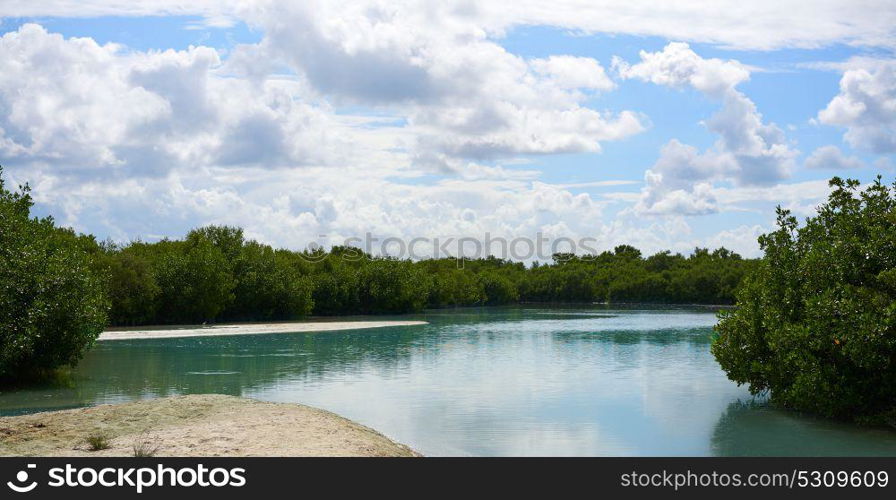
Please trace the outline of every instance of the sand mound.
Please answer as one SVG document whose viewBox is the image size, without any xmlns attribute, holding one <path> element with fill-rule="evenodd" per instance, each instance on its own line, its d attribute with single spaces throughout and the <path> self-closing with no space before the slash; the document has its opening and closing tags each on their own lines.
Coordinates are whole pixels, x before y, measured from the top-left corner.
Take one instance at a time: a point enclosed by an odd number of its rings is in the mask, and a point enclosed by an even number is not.
<svg viewBox="0 0 896 500">
<path fill-rule="evenodd" d="M 189 395 L 11 417 L 0 417 L 0 455 L 13 456 L 135 456 L 135 449 L 157 456 L 416 456 L 410 448 L 394 442 L 373 430 L 329 412 L 302 405 L 264 402 L 223 395 Z M 87 438 L 96 435 L 107 436 L 110 446 L 107 450 L 90 451 Z"/>
</svg>

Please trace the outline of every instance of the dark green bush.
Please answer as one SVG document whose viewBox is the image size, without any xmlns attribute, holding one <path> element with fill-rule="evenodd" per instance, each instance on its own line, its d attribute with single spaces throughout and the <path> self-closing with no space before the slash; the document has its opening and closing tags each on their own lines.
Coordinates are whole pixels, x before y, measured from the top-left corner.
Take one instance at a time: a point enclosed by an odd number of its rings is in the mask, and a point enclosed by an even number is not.
<svg viewBox="0 0 896 500">
<path fill-rule="evenodd" d="M 108 305 L 105 292 L 105 280 L 90 251 L 98 252 L 98 246 L 91 237 L 77 236 L 70 230 L 56 228 L 52 218 L 32 218 L 29 213 L 33 204 L 27 186 L 16 192 L 6 190 L 0 170 L 0 378 L 20 378 L 50 371 L 62 366 L 76 363 L 104 329 Z"/>
<path fill-rule="evenodd" d="M 462 269 L 455 268 L 442 270 L 434 273 L 427 273 L 431 279 L 429 306 L 433 307 L 464 306 L 480 304 L 485 301 L 485 292 L 482 284 L 472 272 Z"/>
<path fill-rule="evenodd" d="M 737 296 L 738 309 L 721 314 L 712 352 L 733 381 L 748 384 L 754 394 L 769 392 L 771 401 L 781 406 L 841 419 L 894 424 L 896 415 L 896 195 L 879 179 L 860 193 L 858 181 L 832 179 L 833 190 L 827 202 L 801 228 L 788 211 L 778 209 L 778 229 L 759 238 L 766 257 L 744 282 Z"/>
<path fill-rule="evenodd" d="M 516 285 L 508 278 L 494 271 L 491 271 L 480 274 L 480 280 L 482 283 L 487 305 L 499 305 L 516 303 L 519 299 L 519 293 Z"/>
<path fill-rule="evenodd" d="M 155 245 L 155 273 L 161 290 L 158 313 L 160 322 L 175 323 L 195 323 L 215 320 L 233 300 L 232 292 L 235 285 L 229 262 L 221 251 L 209 240 L 202 238 L 195 238 L 184 241 L 164 241 Z"/>
<path fill-rule="evenodd" d="M 146 324 L 155 320 L 161 290 L 156 281 L 152 267 L 149 260 L 134 251 L 133 247 L 119 251 L 115 250 L 100 257 L 109 270 L 109 281 L 107 287 L 107 291 L 111 305 L 110 314 L 110 320 L 112 324 L 123 325 L 133 325 Z"/>
<path fill-rule="evenodd" d="M 430 289 L 430 280 L 420 267 L 409 261 L 387 260 L 372 260 L 363 265 L 360 270 L 358 281 L 361 312 L 370 313 L 396 313 L 413 312 L 422 310 L 426 304 Z"/>
<path fill-rule="evenodd" d="M 236 279 L 235 296 L 232 304 L 226 311 L 226 318 L 236 320 L 284 320 L 302 318 L 312 311 L 312 285 L 311 280 L 301 275 L 294 266 L 290 265 L 284 254 L 279 254 L 269 246 L 251 241 L 244 244 L 239 251 L 234 266 L 234 274 Z"/>
<path fill-rule="evenodd" d="M 333 265 L 327 270 L 313 276 L 314 289 L 313 293 L 314 313 L 324 315 L 351 314 L 359 310 L 360 306 L 358 294 L 359 288 L 357 271 L 350 267 L 342 265 Z M 328 264 L 333 264 L 329 261 L 324 262 Z"/>
</svg>

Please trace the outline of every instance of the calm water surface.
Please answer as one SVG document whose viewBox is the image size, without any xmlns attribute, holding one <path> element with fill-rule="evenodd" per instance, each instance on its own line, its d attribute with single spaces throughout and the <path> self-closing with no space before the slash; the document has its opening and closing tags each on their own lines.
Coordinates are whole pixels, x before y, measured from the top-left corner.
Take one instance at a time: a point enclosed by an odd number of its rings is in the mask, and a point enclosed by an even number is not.
<svg viewBox="0 0 896 500">
<path fill-rule="evenodd" d="M 708 350 L 714 313 L 690 310 L 648 310 L 493 308 L 434 312 L 418 316 L 430 325 L 336 332 L 101 342 L 87 355 L 67 384 L 0 393 L 0 414 L 8 415 L 179 394 L 220 393 L 281 402 L 298 402 L 331 410 L 375 429 L 428 455 L 896 455 L 896 432 L 861 429 L 767 409 L 726 378 Z"/>
</svg>

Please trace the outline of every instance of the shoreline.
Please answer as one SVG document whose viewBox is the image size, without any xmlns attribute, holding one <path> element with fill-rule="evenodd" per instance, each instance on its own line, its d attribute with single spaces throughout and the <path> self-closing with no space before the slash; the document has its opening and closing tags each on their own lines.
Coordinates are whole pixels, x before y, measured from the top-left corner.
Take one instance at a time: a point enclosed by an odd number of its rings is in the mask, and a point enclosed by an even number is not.
<svg viewBox="0 0 896 500">
<path fill-rule="evenodd" d="M 166 397 L 0 418 L 0 456 L 91 456 L 120 457 L 135 456 L 139 450 L 152 456 L 210 457 L 215 456 L 292 456 L 415 457 L 421 455 L 407 446 L 396 442 L 374 430 L 328 411 L 299 404 L 265 402 L 239 397 L 215 394 Z M 109 448 L 91 451 L 87 439 L 103 435 Z"/>
<path fill-rule="evenodd" d="M 105 330 L 98 338 L 98 341 L 132 340 L 137 339 L 158 339 L 213 336 L 255 335 L 268 334 L 291 333 L 309 333 L 376 328 L 424 325 L 429 323 L 425 321 L 410 320 L 404 321 L 341 321 L 307 322 L 254 323 L 199 326 L 169 327 L 142 327 Z"/>
</svg>

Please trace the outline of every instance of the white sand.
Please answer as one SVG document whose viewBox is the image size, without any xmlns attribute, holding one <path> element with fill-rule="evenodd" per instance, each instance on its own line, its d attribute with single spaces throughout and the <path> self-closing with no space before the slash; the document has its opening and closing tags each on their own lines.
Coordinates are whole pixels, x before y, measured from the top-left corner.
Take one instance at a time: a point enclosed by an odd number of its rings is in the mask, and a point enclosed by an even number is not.
<svg viewBox="0 0 896 500">
<path fill-rule="evenodd" d="M 412 449 L 393 441 L 371 429 L 324 410 L 295 404 L 263 402 L 223 395 L 189 395 L 11 417 L 0 417 L 0 456 L 133 456 L 135 447 L 150 451 L 156 456 L 418 456 Z M 105 435 L 110 441 L 110 448 L 91 452 L 84 440 L 91 435 Z"/>
<path fill-rule="evenodd" d="M 98 341 L 116 340 L 170 338 L 189 337 L 243 335 L 285 333 L 305 333 L 389 327 L 420 325 L 428 323 L 424 321 L 327 321 L 321 322 L 240 324 L 162 329 L 142 329 L 111 330 L 103 332 Z"/>
</svg>

